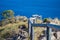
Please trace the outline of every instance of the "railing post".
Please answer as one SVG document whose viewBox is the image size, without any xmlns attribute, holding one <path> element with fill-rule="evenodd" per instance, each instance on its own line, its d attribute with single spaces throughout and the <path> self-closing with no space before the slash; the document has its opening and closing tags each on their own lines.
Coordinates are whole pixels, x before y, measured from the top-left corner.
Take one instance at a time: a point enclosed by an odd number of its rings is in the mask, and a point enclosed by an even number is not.
<svg viewBox="0 0 60 40">
<path fill-rule="evenodd" d="M 30 28 L 32 29 L 32 40 L 34 40 L 34 27 Z M 36 17 L 34 20 L 33 18 L 33 23 L 34 25 L 37 21 Z"/>
<path fill-rule="evenodd" d="M 51 35 L 52 29 L 48 27 L 47 28 L 47 40 L 51 40 Z"/>
<path fill-rule="evenodd" d="M 32 27 L 32 40 L 34 40 L 34 27 Z"/>
<path fill-rule="evenodd" d="M 28 20 L 28 24 L 29 32 L 29 37 L 31 33 L 31 23 L 29 19 Z"/>
<path fill-rule="evenodd" d="M 28 20 L 29 31 L 29 35 L 31 39 L 32 40 L 34 40 L 34 27 L 31 26 L 33 25 L 30 25 L 36 22 L 37 21 L 33 21 L 33 23 L 30 22 L 30 20 Z M 34 18 L 34 20 L 35 20 L 35 19 Z"/>
</svg>

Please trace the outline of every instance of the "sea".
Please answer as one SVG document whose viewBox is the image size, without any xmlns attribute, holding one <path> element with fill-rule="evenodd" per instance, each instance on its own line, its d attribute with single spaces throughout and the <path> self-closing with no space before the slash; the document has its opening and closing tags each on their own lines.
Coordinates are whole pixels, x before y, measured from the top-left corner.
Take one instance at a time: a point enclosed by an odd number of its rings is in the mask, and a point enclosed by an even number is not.
<svg viewBox="0 0 60 40">
<path fill-rule="evenodd" d="M 49 18 L 47 17 L 55 18 L 56 17 L 60 19 L 60 0 L 0 0 L 0 21 L 2 16 L 1 17 L 1 13 L 5 10 L 13 10 L 15 14 L 16 17 L 18 15 L 23 16 L 27 16 L 28 18 L 35 14 L 42 15 L 43 18 Z"/>
</svg>

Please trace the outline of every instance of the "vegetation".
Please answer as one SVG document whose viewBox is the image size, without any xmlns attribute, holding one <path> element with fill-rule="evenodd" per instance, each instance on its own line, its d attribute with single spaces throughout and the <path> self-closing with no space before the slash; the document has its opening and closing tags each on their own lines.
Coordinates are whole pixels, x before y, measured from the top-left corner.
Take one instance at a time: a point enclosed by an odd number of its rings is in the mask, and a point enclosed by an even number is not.
<svg viewBox="0 0 60 40">
<path fill-rule="evenodd" d="M 28 21 L 27 21 L 28 19 L 26 20 L 16 22 L 16 19 L 13 16 L 14 16 L 13 13 L 12 14 L 10 14 L 10 11 L 9 12 L 7 12 L 8 10 L 4 11 L 2 16 L 4 17 L 4 20 L 1 21 L 1 22 L 3 26 L 2 27 L 0 27 L 1 30 L 1 34 L 0 34 L 1 36 L 0 36 L 1 38 L 5 39 L 12 36 L 14 33 L 11 31 L 14 30 L 15 32 L 18 33 L 18 27 L 19 27 L 19 25 L 23 25 L 26 26 L 26 29 L 23 29 L 28 32 Z M 39 31 L 36 28 L 34 28 L 36 35 L 35 35 L 35 40 L 37 39 L 38 35 L 40 35 L 42 31 L 44 28 L 40 28 L 38 27 L 38 29 L 40 29 Z M 41 22 L 39 21 L 39 22 Z M 38 33 L 38 32 L 40 32 Z M 39 34 L 37 35 L 37 34 Z M 8 14 L 9 13 L 9 14 Z M 8 16 L 9 15 L 9 16 Z M 12 15 L 12 16 L 11 16 Z M 29 37 L 28 37 L 29 38 Z"/>
<path fill-rule="evenodd" d="M 11 35 L 9 34 L 11 33 L 7 32 L 3 34 L 2 33 L 2 38 L 7 38 Z"/>
<path fill-rule="evenodd" d="M 2 14 L 3 18 L 7 19 L 8 18 L 12 18 L 14 16 L 14 12 L 11 10 L 5 10 Z"/>
<path fill-rule="evenodd" d="M 3 26 L 10 23 L 14 23 L 15 21 L 14 16 L 14 12 L 11 10 L 6 10 L 2 12 L 2 16 L 3 18 L 0 22 L 0 26 Z"/>
<path fill-rule="evenodd" d="M 42 21 L 45 23 L 46 21 L 46 23 L 50 23 L 49 19 L 47 18 L 46 18 Z"/>
<path fill-rule="evenodd" d="M 0 33 L 1 32 L 5 29 L 3 28 L 4 29 L 0 29 Z"/>
<path fill-rule="evenodd" d="M 10 23 L 4 26 L 0 27 L 0 38 L 1 36 L 3 40 L 4 39 L 8 37 L 10 37 L 14 34 L 13 31 L 13 30 L 17 33 L 18 33 L 18 29 L 19 25 L 25 25 L 26 27 L 27 29 L 28 28 L 27 25 L 28 27 L 27 22 L 20 22 L 16 23 L 12 23 L 14 24 Z M 28 29 L 25 30 L 27 31 Z"/>
<path fill-rule="evenodd" d="M 14 34 L 20 33 L 18 31 L 19 30 L 19 25 L 21 27 L 21 25 L 22 25 L 26 27 L 26 29 L 24 29 L 27 33 L 29 29 L 28 29 L 28 19 L 25 19 L 23 18 L 23 21 L 22 18 L 18 19 L 18 20 L 14 17 L 14 12 L 12 10 L 5 10 L 2 14 L 3 17 L 5 18 L 2 21 L 0 21 L 0 40 L 3 40 L 7 38 L 12 37 Z M 36 27 L 34 27 L 34 32 L 36 33 L 34 35 L 35 35 L 35 39 L 34 40 L 37 40 L 39 36 L 41 36 L 42 33 L 42 34 L 45 28 L 42 27 L 38 27 L 36 28 Z M 46 18 L 43 20 L 44 23 L 50 23 L 49 19 L 48 18 Z M 37 21 L 37 23 L 42 23 L 42 21 L 40 20 Z M 30 39 L 30 36 L 29 39 Z M 22 20 L 22 21 L 21 20 Z M 38 30 L 37 29 L 38 29 Z"/>
</svg>

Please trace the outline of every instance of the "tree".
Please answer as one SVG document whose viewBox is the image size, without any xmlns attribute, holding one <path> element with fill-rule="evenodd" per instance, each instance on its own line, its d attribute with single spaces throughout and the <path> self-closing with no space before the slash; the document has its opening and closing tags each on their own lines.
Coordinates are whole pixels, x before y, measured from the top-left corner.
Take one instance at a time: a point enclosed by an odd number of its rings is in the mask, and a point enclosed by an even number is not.
<svg viewBox="0 0 60 40">
<path fill-rule="evenodd" d="M 11 10 L 5 10 L 2 14 L 2 15 L 5 19 L 10 18 L 12 18 L 14 16 L 14 12 Z"/>
</svg>

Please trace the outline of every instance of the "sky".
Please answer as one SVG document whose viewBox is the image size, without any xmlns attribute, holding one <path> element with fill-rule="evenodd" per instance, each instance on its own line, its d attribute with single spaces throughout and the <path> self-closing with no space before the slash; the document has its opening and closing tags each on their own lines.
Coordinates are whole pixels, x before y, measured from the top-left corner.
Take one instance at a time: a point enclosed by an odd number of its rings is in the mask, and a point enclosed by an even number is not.
<svg viewBox="0 0 60 40">
<path fill-rule="evenodd" d="M 43 18 L 51 17 L 52 18 L 58 17 L 60 20 L 60 0 L 0 0 L 0 13 L 1 13 L 5 10 L 13 10 L 15 12 L 15 16 L 20 15 L 24 16 L 31 17 L 31 15 L 35 14 L 42 15 Z M 0 16 L 1 18 L 1 14 Z"/>
</svg>

